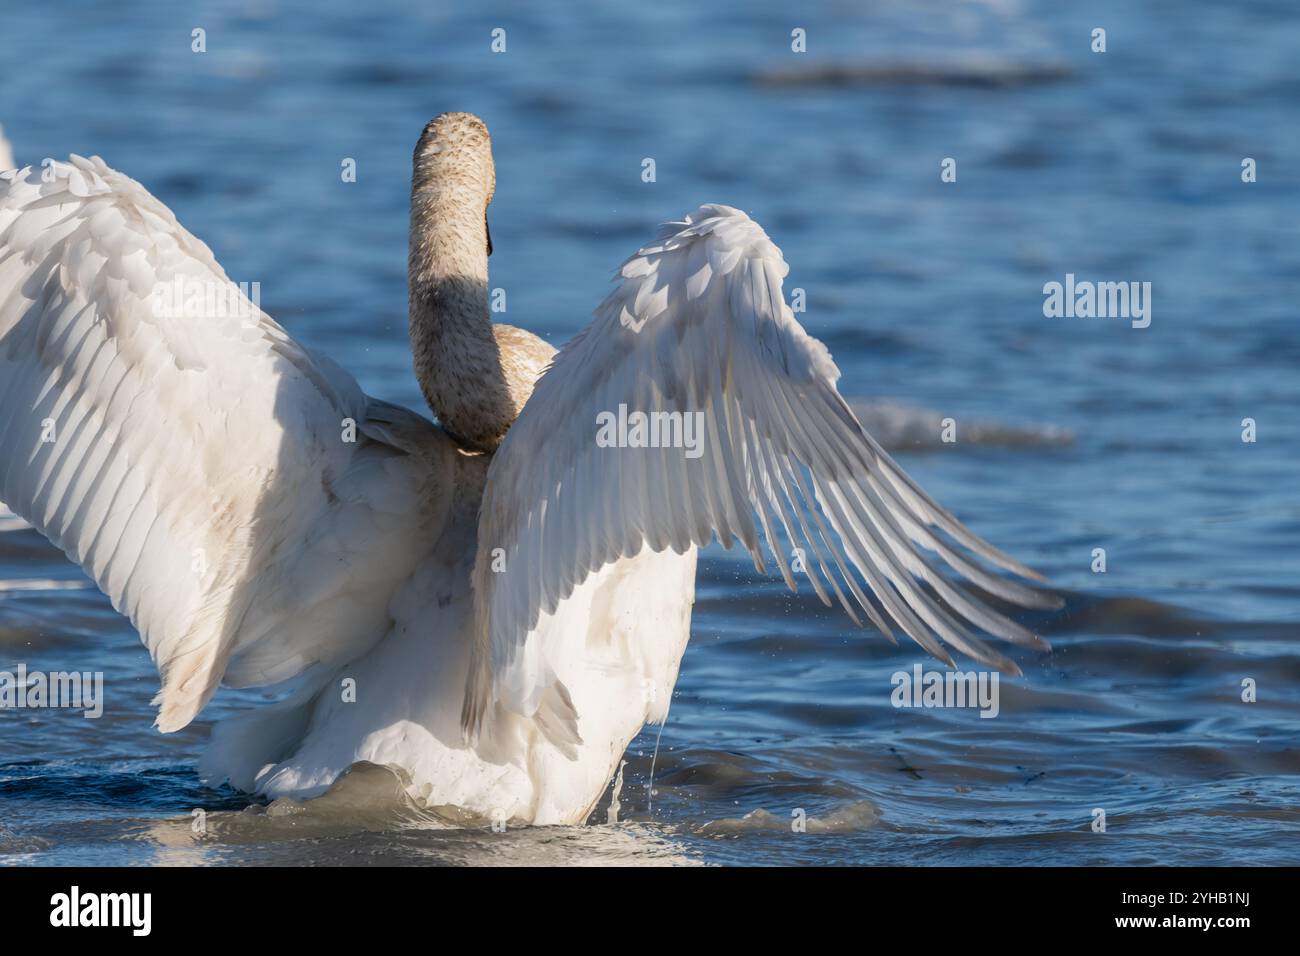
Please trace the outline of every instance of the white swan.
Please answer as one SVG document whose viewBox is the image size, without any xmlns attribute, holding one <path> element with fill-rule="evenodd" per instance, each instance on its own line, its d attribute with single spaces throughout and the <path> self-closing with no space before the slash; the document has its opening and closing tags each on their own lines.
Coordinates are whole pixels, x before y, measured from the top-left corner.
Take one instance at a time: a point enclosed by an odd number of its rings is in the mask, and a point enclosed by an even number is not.
<svg viewBox="0 0 1300 956">
<path fill-rule="evenodd" d="M 15 163 L 14 156 L 9 142 L 4 135 L 3 125 L 0 125 L 0 171 L 7 170 L 15 167 Z"/>
<path fill-rule="evenodd" d="M 273 796 L 319 794 L 360 760 L 399 769 L 413 798 L 465 821 L 496 817 L 541 824 L 583 822 L 603 793 L 626 747 L 647 721 L 663 721 L 689 632 L 697 549 L 716 535 L 727 547 L 738 539 L 762 569 L 765 537 L 787 585 L 804 576 L 826 604 L 832 593 L 854 621 L 859 608 L 888 635 L 887 618 L 946 663 L 949 646 L 1011 673 L 1017 666 L 971 632 L 969 625 L 1026 647 L 1044 642 L 939 575 L 926 550 L 987 591 L 1023 606 L 1055 606 L 1055 597 L 992 573 L 961 549 L 1025 577 L 1035 574 L 974 536 L 916 486 L 863 430 L 834 386 L 839 373 L 825 347 L 800 327 L 781 295 L 786 266 L 778 249 L 746 214 L 724 205 L 702 205 L 624 263 L 617 286 L 589 326 L 559 354 L 533 335 L 488 320 L 486 211 L 496 185 L 487 129 L 474 115 L 449 112 L 427 125 L 414 152 L 410 258 L 410 328 L 417 378 L 441 426 L 363 394 L 349 374 L 303 347 L 239 295 L 207 248 L 143 187 L 94 157 L 0 174 L 0 498 L 67 552 L 136 625 L 161 674 L 157 726 L 165 733 L 188 725 L 221 683 L 238 687 L 297 680 L 292 697 L 217 725 L 200 768 L 206 779 Z M 638 447 L 637 412 L 666 430 L 700 424 L 699 447 Z M 249 313 L 181 309 L 178 289 L 220 290 Z M 621 408 L 632 429 L 611 447 L 596 438 Z M 789 560 L 781 533 L 803 558 Z"/>
</svg>

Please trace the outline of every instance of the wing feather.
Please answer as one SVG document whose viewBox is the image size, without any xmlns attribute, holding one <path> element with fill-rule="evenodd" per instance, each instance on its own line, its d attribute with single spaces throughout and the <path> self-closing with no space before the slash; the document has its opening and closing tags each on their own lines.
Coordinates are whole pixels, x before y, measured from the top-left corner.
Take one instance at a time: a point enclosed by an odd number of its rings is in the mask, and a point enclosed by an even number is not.
<svg viewBox="0 0 1300 956">
<path fill-rule="evenodd" d="M 307 353 L 232 284 L 207 248 L 143 187 L 94 158 L 0 173 L 0 494 L 0 498 L 79 563 L 138 629 L 162 676 L 158 725 L 164 732 L 181 728 L 203 707 L 219 683 L 270 683 L 354 657 L 387 632 L 389 596 L 428 548 L 427 531 L 439 518 L 451 452 L 437 430 L 416 416 L 384 407 L 367 400 L 347 373 Z M 158 293 L 178 280 L 237 307 L 192 313 L 160 307 Z M 361 430 L 354 442 L 343 438 L 348 418 Z M 414 438 L 405 443 L 382 431 L 404 428 Z"/>
<path fill-rule="evenodd" d="M 1040 576 L 970 532 L 915 484 L 865 431 L 835 387 L 840 374 L 824 345 L 804 332 L 785 302 L 781 286 L 788 269 L 778 249 L 747 215 L 729 207 L 706 204 L 681 221 L 666 224 L 655 239 L 623 264 L 615 288 L 586 329 L 555 358 L 493 459 L 480 518 L 480 552 L 474 575 L 480 632 L 462 720 L 471 735 L 494 700 L 524 714 L 555 679 L 548 630 L 534 630 L 590 573 L 645 546 L 654 551 L 702 546 L 715 536 L 726 548 L 739 541 L 763 571 L 765 541 L 785 582 L 794 589 L 798 573 L 787 559 L 780 537 L 803 553 L 802 567 L 820 600 L 829 605 L 832 592 L 855 623 L 860 610 L 892 641 L 892 623 L 938 659 L 952 665 L 949 648 L 1013 674 L 1018 666 L 974 631 L 1026 646 L 1045 647 L 1043 640 L 939 573 L 937 562 L 1002 600 L 1026 607 L 1059 607 L 1057 597 L 995 574 L 979 561 L 1030 579 Z M 699 455 L 671 447 L 601 447 L 597 440 L 599 416 L 624 412 L 694 417 L 704 425 Z M 505 574 L 486 573 L 485 544 L 508 554 Z"/>
</svg>

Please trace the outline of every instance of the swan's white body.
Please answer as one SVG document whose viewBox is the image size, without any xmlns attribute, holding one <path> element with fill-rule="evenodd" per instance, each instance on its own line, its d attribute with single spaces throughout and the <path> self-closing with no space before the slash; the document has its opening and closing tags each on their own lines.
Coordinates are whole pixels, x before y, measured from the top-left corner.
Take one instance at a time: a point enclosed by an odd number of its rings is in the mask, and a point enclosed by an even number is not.
<svg viewBox="0 0 1300 956">
<path fill-rule="evenodd" d="M 829 602 L 819 570 L 851 616 L 856 605 L 889 630 L 849 569 L 855 568 L 895 622 L 932 652 L 949 661 L 938 639 L 1002 668 L 1016 665 L 964 629 L 954 614 L 1008 640 L 1038 647 L 1040 640 L 936 575 L 921 546 L 988 590 L 1024 605 L 1049 606 L 1051 598 L 975 566 L 937 531 L 1006 568 L 1031 573 L 981 542 L 916 488 L 862 430 L 833 387 L 838 374 L 825 349 L 801 329 L 780 296 L 784 262 L 757 224 L 730 207 L 705 205 L 626 262 L 618 289 L 532 390 L 533 365 L 501 349 L 518 418 L 496 451 L 475 451 L 416 414 L 365 397 L 347 372 L 297 346 L 279 326 L 240 296 L 246 316 L 160 307 L 159 290 L 185 282 L 234 289 L 209 251 L 140 185 L 94 159 L 0 174 L 0 497 L 76 560 L 135 624 L 162 674 L 158 727 L 167 732 L 189 724 L 219 686 L 298 682 L 292 697 L 217 726 L 202 766 L 205 779 L 271 795 L 314 796 L 360 760 L 402 771 L 412 797 L 453 814 L 537 823 L 581 823 L 602 795 L 627 745 L 646 722 L 663 720 L 689 633 L 697 548 L 712 538 L 739 539 L 759 563 L 765 535 L 789 584 L 796 578 L 775 529 L 801 549 L 811 584 Z M 597 415 L 620 407 L 701 415 L 708 439 L 698 459 L 674 447 L 613 449 L 596 445 Z M 423 371 L 426 396 L 447 383 Z M 474 395 L 455 394 L 471 413 Z"/>
</svg>

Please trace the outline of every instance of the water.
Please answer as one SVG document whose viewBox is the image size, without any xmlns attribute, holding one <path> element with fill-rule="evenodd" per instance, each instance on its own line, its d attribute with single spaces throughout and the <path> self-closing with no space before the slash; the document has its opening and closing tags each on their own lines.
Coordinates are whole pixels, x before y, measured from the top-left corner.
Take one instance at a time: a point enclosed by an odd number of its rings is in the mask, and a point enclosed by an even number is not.
<svg viewBox="0 0 1300 956">
<path fill-rule="evenodd" d="M 1025 617 L 1053 642 L 1052 654 L 1016 653 L 1025 676 L 1001 683 L 1001 714 L 892 708 L 890 675 L 925 660 L 911 644 L 896 648 L 715 547 L 702 560 L 693 634 L 647 796 L 653 728 L 630 747 L 616 826 L 605 825 L 607 799 L 585 829 L 442 831 L 400 801 L 388 771 L 362 767 L 321 800 L 264 807 L 233 791 L 202 788 L 194 767 L 211 723 L 261 696 L 224 691 L 191 728 L 165 739 L 150 729 L 156 675 L 132 630 L 54 549 L 12 520 L 0 538 L 0 667 L 103 670 L 109 699 L 102 720 L 51 712 L 0 713 L 0 860 L 102 864 L 457 862 L 1060 864 L 1300 863 L 1300 531 L 1296 232 L 1300 11 L 1294 4 L 925 2 L 839 3 L 792 17 L 776 2 L 618 4 L 573 12 L 519 5 L 278 4 L 223 5 L 30 5 L 7 10 L 0 40 L 0 116 L 21 160 L 95 152 L 144 183 L 212 247 L 235 281 L 260 281 L 263 306 L 301 340 L 334 356 L 375 396 L 420 407 L 404 336 L 409 151 L 424 121 L 447 108 L 478 111 L 493 130 L 498 171 L 491 284 L 508 290 L 508 319 L 560 343 L 584 325 L 617 263 L 666 220 L 711 200 L 743 207 L 767 228 L 792 265 L 787 286 L 807 289 L 806 327 L 828 343 L 845 375 L 840 387 L 896 445 L 908 470 L 979 533 L 1045 572 L 1069 599 L 1064 612 Z M 1042 285 L 1066 276 L 1153 282 L 1152 326 L 1042 316 Z M 790 83 L 780 72 L 829 62 L 888 67 L 853 83 Z M 958 159 L 958 184 L 939 183 L 941 158 Z M 806 57 L 788 50 L 793 27 L 809 31 Z M 191 835 L 192 809 L 208 812 L 208 838 Z M 1090 30 L 1108 29 L 1108 53 L 1089 52 Z M 507 53 L 489 53 L 490 30 L 507 28 Z M 936 441 L 944 417 L 957 420 L 958 442 Z M 207 29 L 207 54 L 189 51 L 193 27 Z M 1258 160 L 1259 182 L 1239 181 L 1245 156 Z M 342 158 L 357 160 L 358 182 L 340 182 Z M 1241 702 L 1243 677 L 1257 681 L 1258 703 Z M 1257 421 L 1258 442 L 1242 443 L 1242 418 Z M 655 158 L 657 182 L 640 181 L 643 158 Z M 1106 549 L 1107 573 L 1091 572 L 1094 548 Z M 987 82 L 1027 65 L 1024 83 Z M 1107 833 L 1091 832 L 1094 808 L 1106 810 Z"/>
</svg>

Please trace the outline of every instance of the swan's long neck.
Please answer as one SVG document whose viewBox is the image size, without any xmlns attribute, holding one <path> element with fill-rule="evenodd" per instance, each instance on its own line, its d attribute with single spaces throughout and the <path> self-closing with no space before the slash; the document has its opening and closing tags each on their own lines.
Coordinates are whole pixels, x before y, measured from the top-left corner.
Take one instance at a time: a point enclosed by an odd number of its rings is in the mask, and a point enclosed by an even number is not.
<svg viewBox="0 0 1300 956">
<path fill-rule="evenodd" d="M 488 244 L 486 209 L 496 185 L 487 130 L 479 119 L 463 113 L 448 113 L 430 122 L 416 147 L 413 169 L 409 258 L 409 328 L 416 374 L 427 402 L 445 430 L 467 448 L 483 451 L 495 450 L 531 394 L 536 381 L 555 350 L 528 331 L 490 322 L 488 303 Z"/>
<path fill-rule="evenodd" d="M 516 415 L 488 311 L 486 207 L 492 184 L 484 181 L 491 173 L 491 167 L 462 161 L 471 157 L 455 145 L 428 141 L 428 130 L 416 150 L 412 189 L 409 259 L 409 328 L 416 375 L 427 402 L 446 430 L 468 447 L 483 450 L 494 449 Z"/>
</svg>

